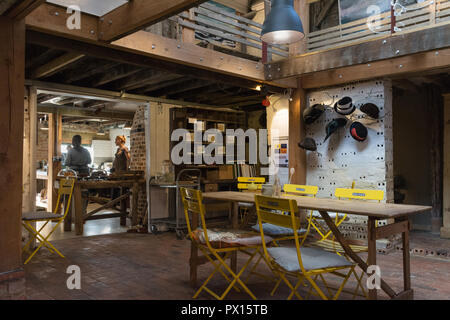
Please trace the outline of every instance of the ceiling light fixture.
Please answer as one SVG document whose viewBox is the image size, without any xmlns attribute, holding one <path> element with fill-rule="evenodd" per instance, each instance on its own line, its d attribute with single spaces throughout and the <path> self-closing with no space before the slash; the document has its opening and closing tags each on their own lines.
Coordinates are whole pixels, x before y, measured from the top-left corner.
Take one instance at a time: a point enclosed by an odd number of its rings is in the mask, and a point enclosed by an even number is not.
<svg viewBox="0 0 450 320">
<path fill-rule="evenodd" d="M 300 18 L 293 5 L 293 0 L 272 0 L 271 10 L 265 21 L 263 26 L 261 40 L 269 44 L 291 44 L 301 40 L 305 37 L 303 26 Z"/>
</svg>

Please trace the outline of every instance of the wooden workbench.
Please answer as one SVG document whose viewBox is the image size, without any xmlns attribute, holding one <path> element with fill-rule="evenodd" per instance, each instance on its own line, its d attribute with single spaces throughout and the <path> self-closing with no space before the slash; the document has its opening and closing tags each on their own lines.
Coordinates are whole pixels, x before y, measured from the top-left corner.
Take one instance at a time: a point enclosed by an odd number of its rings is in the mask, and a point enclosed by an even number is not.
<svg viewBox="0 0 450 320">
<path fill-rule="evenodd" d="M 73 195 L 75 226 L 76 235 L 82 235 L 84 223 L 89 220 L 106 219 L 108 218 L 121 217 L 121 225 L 126 225 L 127 212 L 126 209 L 126 201 L 132 194 L 137 195 L 139 190 L 139 185 L 145 184 L 145 180 L 141 179 L 134 179 L 132 180 L 93 180 L 87 181 L 79 180 L 75 183 Z M 83 212 L 83 207 L 82 190 L 103 189 L 112 189 L 114 188 L 120 188 L 122 192 L 120 196 L 108 202 L 99 208 L 85 214 Z M 134 195 L 131 214 L 132 224 L 136 223 L 138 218 L 137 205 L 138 197 Z M 105 214 L 94 216 L 103 209 L 114 207 L 118 203 L 120 203 L 120 213 Z M 71 215 L 68 215 L 65 222 L 65 231 L 70 231 L 71 227 Z M 123 188 L 129 188 L 132 190 L 125 192 Z"/>
</svg>

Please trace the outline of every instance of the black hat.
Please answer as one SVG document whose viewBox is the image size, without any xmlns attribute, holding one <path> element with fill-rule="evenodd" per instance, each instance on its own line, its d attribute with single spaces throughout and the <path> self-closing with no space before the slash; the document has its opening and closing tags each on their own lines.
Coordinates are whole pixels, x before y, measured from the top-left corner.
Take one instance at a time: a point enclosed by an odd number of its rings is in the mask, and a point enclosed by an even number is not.
<svg viewBox="0 0 450 320">
<path fill-rule="evenodd" d="M 340 128 L 345 126 L 347 123 L 347 119 L 343 118 L 336 118 L 327 124 L 326 129 L 326 133 L 327 135 L 324 141 L 324 142 L 334 133 Z"/>
<path fill-rule="evenodd" d="M 375 104 L 371 103 L 367 103 L 360 107 L 360 109 L 361 111 L 366 114 L 372 118 L 377 119 L 379 118 L 379 109 Z"/>
<path fill-rule="evenodd" d="M 319 104 L 316 104 L 304 110 L 303 115 L 304 120 L 306 124 L 311 124 L 317 120 L 324 112 L 325 111 L 325 107 L 323 105 Z"/>
<path fill-rule="evenodd" d="M 311 138 L 308 137 L 304 139 L 299 143 L 298 142 L 298 146 L 303 149 L 310 151 L 315 151 L 317 150 L 317 146 L 315 140 Z"/>
<path fill-rule="evenodd" d="M 350 130 L 351 136 L 356 140 L 360 142 L 362 142 L 366 140 L 368 135 L 368 131 L 366 127 L 362 124 L 359 122 L 355 122 L 351 124 Z"/>
<path fill-rule="evenodd" d="M 341 99 L 336 103 L 335 102 L 334 108 L 337 113 L 343 115 L 349 115 L 353 113 L 355 111 L 356 107 L 353 103 L 352 100 L 353 99 L 349 97 L 345 97 Z"/>
</svg>

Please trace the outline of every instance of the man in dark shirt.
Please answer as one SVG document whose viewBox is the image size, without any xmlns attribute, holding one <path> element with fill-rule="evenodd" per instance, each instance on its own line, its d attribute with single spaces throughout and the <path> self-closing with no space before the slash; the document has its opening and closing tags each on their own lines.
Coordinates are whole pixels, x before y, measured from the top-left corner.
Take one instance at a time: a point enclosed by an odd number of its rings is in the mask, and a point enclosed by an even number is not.
<svg viewBox="0 0 450 320">
<path fill-rule="evenodd" d="M 79 174 L 84 175 L 89 174 L 89 170 L 88 165 L 92 162 L 90 154 L 88 150 L 81 146 L 81 135 L 75 135 L 72 139 L 73 148 L 68 151 L 67 157 L 65 161 L 65 166 L 66 166 L 75 171 Z"/>
</svg>

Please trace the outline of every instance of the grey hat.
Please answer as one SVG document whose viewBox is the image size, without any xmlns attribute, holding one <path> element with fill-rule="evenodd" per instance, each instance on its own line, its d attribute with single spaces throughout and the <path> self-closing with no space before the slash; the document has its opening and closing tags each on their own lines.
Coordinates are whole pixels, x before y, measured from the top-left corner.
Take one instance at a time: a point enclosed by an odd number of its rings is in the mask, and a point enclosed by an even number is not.
<svg viewBox="0 0 450 320">
<path fill-rule="evenodd" d="M 345 126 L 347 123 L 347 119 L 345 118 L 336 118 L 327 124 L 326 129 L 326 134 L 327 134 L 325 139 L 324 142 L 334 133 L 340 128 Z"/>
<path fill-rule="evenodd" d="M 312 151 L 317 151 L 317 146 L 315 140 L 309 137 L 308 137 L 304 139 L 299 143 L 298 144 L 299 147 L 305 150 Z"/>
</svg>

